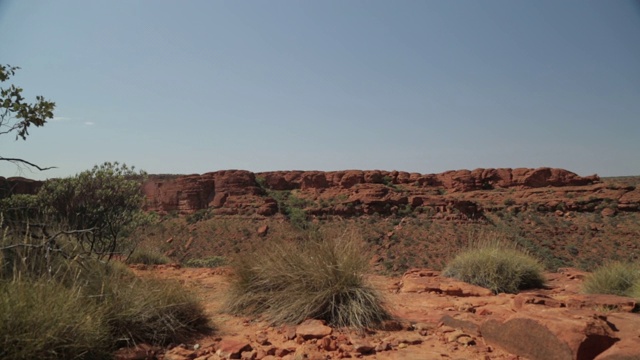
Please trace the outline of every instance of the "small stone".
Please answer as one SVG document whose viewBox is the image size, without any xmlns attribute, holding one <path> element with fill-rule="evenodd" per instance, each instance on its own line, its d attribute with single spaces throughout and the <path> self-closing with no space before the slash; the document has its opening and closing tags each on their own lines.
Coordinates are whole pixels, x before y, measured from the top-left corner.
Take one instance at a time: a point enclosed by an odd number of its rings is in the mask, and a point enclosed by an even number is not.
<svg viewBox="0 0 640 360">
<path fill-rule="evenodd" d="M 448 333 L 447 338 L 447 342 L 449 342 L 450 343 L 455 341 L 459 338 L 463 336 L 469 336 L 463 332 L 459 330 L 455 330 L 455 331 Z"/>
<path fill-rule="evenodd" d="M 473 345 L 475 344 L 475 340 L 471 337 L 467 335 L 463 335 L 459 337 L 456 340 L 457 343 L 467 346 Z"/>
<path fill-rule="evenodd" d="M 241 353 L 241 359 L 244 360 L 255 360 L 257 356 L 257 352 L 256 350 L 252 350 L 250 351 L 245 351 Z"/>
<path fill-rule="evenodd" d="M 353 342 L 353 347 L 355 351 L 361 354 L 369 354 L 373 352 L 375 348 L 374 346 L 369 343 L 365 341 L 360 340 L 358 341 Z"/>
<path fill-rule="evenodd" d="M 375 347 L 375 351 L 378 352 L 386 351 L 391 350 L 391 345 L 387 342 L 383 341 Z"/>
</svg>

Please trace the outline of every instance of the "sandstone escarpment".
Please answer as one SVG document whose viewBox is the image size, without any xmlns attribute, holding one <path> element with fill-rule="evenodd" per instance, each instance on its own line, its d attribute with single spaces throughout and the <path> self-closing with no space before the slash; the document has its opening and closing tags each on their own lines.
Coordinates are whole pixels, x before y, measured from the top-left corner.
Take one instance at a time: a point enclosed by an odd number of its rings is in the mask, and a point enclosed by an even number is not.
<svg viewBox="0 0 640 360">
<path fill-rule="evenodd" d="M 319 171 L 280 171 L 256 173 L 240 170 L 217 171 L 200 175 L 189 175 L 173 177 L 152 177 L 142 186 L 147 199 L 147 209 L 160 212 L 190 213 L 205 209 L 212 209 L 216 214 L 273 215 L 283 210 L 282 193 L 299 199 L 306 213 L 317 216 L 331 215 L 348 216 L 367 214 L 389 214 L 418 210 L 438 218 L 457 219 L 481 219 L 483 212 L 510 207 L 518 209 L 528 209 L 532 207 L 540 211 L 599 211 L 603 202 L 616 202 L 619 207 L 615 211 L 636 211 L 640 202 L 640 196 L 636 189 L 609 189 L 603 185 L 597 175 L 583 177 L 564 169 L 544 168 L 532 169 L 514 168 L 449 171 L 437 174 L 426 174 L 376 170 L 366 171 L 354 170 L 323 172 Z"/>
</svg>

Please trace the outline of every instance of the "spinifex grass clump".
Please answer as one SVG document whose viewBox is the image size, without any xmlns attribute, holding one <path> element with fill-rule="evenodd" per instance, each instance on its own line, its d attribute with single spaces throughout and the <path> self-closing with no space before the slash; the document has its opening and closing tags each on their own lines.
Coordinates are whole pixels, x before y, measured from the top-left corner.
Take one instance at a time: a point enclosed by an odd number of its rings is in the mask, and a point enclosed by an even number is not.
<svg viewBox="0 0 640 360">
<path fill-rule="evenodd" d="M 627 296 L 640 298 L 640 265 L 626 262 L 612 262 L 598 268 L 590 275 L 586 278 L 582 288 L 585 293 L 598 294 L 610 294 L 622 296 Z"/>
<path fill-rule="evenodd" d="M 75 359 L 79 358 L 90 359 L 110 358 L 110 331 L 106 321 L 107 316 L 105 309 L 95 302 L 90 301 L 76 288 L 68 288 L 57 282 L 44 279 L 23 279 L 14 281 L 0 280 L 0 359 Z"/>
<path fill-rule="evenodd" d="M 42 247 L 28 236 L 14 237 L 6 230 L 0 238 L 0 328 L 0 359 L 88 359 L 111 358 L 111 352 L 119 346 L 144 342 L 154 344 L 180 343 L 197 333 L 209 330 L 207 317 L 197 299 L 177 283 L 138 278 L 122 263 L 100 261 L 90 254 L 74 253 L 73 238 L 58 242 L 58 247 L 51 249 Z"/>
<path fill-rule="evenodd" d="M 299 323 L 308 318 L 322 319 L 335 326 L 343 326 L 360 328 L 374 326 L 390 316 L 383 307 L 379 296 L 363 277 L 369 268 L 368 259 L 359 239 L 352 233 L 346 233 L 338 237 L 325 236 L 320 239 L 312 240 L 297 244 L 283 243 L 273 243 L 267 244 L 252 254 L 240 258 L 234 263 L 235 275 L 226 308 L 232 313 L 247 315 L 264 315 L 266 319 L 274 323 Z"/>
<path fill-rule="evenodd" d="M 451 277 L 469 283 L 487 288 L 497 293 L 516 293 L 521 290 L 531 288 L 538 288 L 544 286 L 543 266 L 534 258 L 525 252 L 518 249 L 511 243 L 507 241 L 488 238 L 481 241 L 458 254 L 446 267 L 443 272 L 444 276 Z"/>
</svg>

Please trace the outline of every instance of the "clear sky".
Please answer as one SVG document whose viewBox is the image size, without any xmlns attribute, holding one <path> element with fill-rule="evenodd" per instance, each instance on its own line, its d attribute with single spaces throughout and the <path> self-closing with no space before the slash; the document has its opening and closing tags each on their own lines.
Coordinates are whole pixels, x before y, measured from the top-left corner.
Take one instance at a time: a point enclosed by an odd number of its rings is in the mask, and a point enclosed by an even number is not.
<svg viewBox="0 0 640 360">
<path fill-rule="evenodd" d="M 105 161 L 120 161 L 154 173 L 201 173 L 223 169 L 246 169 L 250 171 L 376 169 L 428 173 L 484 167 L 560 167 L 585 175 L 640 175 L 640 6 L 637 1 L 611 0 L 452 1 L 298 0 L 256 1 L 170 0 L 136 1 L 0 0 L 0 63 L 23 67 L 12 80 L 31 98 L 41 94 L 57 103 L 56 119 L 32 131 L 26 142 L 4 135 L 0 140 L 0 156 L 24 158 L 40 165 L 59 167 L 44 173 L 22 172 L 22 177 L 41 178 L 71 175 Z M 19 174 L 13 165 L 2 164 L 0 175 L 13 176 Z"/>
</svg>

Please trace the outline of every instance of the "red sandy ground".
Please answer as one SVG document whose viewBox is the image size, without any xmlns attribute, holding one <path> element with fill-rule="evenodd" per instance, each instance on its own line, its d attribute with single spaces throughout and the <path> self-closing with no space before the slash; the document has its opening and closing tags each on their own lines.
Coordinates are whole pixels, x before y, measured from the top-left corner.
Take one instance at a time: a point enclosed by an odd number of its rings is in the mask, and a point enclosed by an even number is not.
<svg viewBox="0 0 640 360">
<path fill-rule="evenodd" d="M 549 273 L 547 289 L 527 291 L 517 295 L 507 294 L 493 295 L 485 289 L 440 277 L 438 272 L 424 269 L 413 269 L 399 279 L 374 274 L 369 280 L 383 295 L 388 308 L 397 319 L 388 323 L 386 330 L 356 332 L 343 329 L 329 329 L 331 333 L 308 339 L 304 329 L 293 326 L 271 326 L 257 319 L 238 317 L 223 313 L 221 309 L 229 285 L 230 271 L 225 268 L 182 268 L 176 265 L 149 267 L 140 265 L 133 268 L 138 275 L 177 280 L 198 294 L 217 329 L 213 335 L 197 339 L 192 343 L 161 349 L 144 346 L 120 351 L 117 357 L 124 359 L 164 358 L 177 360 L 242 358 L 247 359 L 336 359 L 345 358 L 392 359 L 594 359 L 640 359 L 640 315 L 630 312 L 636 304 L 632 299 L 612 296 L 578 294 L 585 273 L 574 269 L 563 269 L 557 273 Z M 498 331 L 486 327 L 490 319 L 498 321 Z M 534 322 L 530 329 L 517 325 L 523 319 Z M 490 342 L 480 334 L 486 331 L 493 334 Z M 326 332 L 325 326 L 315 323 L 314 327 Z M 514 318 L 514 322 L 508 324 L 503 321 Z"/>
</svg>

